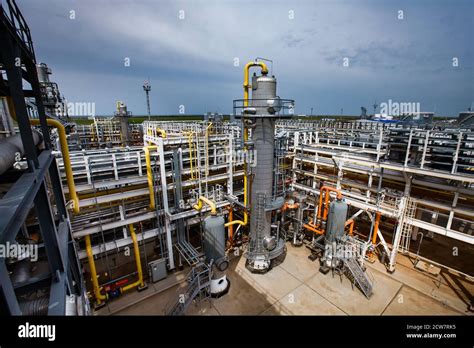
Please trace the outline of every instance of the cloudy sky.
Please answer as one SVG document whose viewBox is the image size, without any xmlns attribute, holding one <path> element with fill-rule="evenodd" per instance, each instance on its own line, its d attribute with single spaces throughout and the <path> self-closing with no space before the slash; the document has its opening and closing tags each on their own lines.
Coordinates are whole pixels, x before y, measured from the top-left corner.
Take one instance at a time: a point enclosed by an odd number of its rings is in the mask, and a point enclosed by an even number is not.
<svg viewBox="0 0 474 348">
<path fill-rule="evenodd" d="M 339 114 L 342 107 L 345 114 L 360 114 L 360 106 L 366 106 L 370 113 L 374 102 L 419 102 L 423 111 L 435 111 L 437 115 L 456 115 L 474 102 L 474 2 L 470 0 L 409 0 L 405 1 L 373 0 L 276 1 L 264 0 L 251 1 L 237 0 L 134 0 L 23 0 L 18 2 L 31 30 L 38 62 L 46 62 L 53 70 L 52 77 L 69 102 L 95 102 L 97 114 L 113 114 L 116 100 L 123 100 L 135 115 L 146 115 L 146 103 L 142 86 L 145 79 L 151 79 L 151 114 L 177 114 L 180 105 L 184 105 L 186 114 L 201 114 L 207 111 L 231 112 L 233 99 L 242 99 L 243 66 L 248 61 L 260 56 L 273 60 L 273 74 L 277 76 L 279 97 L 296 99 L 296 112 L 308 115 L 312 106 L 315 114 Z M 126 66 L 127 57 L 131 65 Z"/>
</svg>

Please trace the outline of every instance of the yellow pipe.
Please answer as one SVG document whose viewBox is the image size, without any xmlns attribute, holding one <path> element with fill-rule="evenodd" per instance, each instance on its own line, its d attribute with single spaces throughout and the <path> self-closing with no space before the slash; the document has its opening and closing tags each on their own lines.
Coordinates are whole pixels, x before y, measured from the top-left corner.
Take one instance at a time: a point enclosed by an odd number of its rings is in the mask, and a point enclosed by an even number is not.
<svg viewBox="0 0 474 348">
<path fill-rule="evenodd" d="M 161 135 L 162 138 L 167 138 L 167 134 L 165 130 L 158 128 L 156 128 L 156 132 L 160 135 Z M 152 129 L 148 129 L 147 134 L 151 136 L 153 135 L 152 133 Z"/>
<path fill-rule="evenodd" d="M 8 110 L 10 114 L 13 119 L 13 120 L 17 121 L 16 114 L 16 110 L 14 105 L 13 100 L 11 96 L 6 96 L 6 99 Z"/>
<path fill-rule="evenodd" d="M 102 295 L 100 291 L 101 291 L 97 277 L 97 274 L 92 249 L 90 235 L 86 235 L 85 238 L 86 247 L 86 251 L 88 259 L 89 266 L 91 274 L 91 279 L 93 287 L 93 291 L 98 305 L 99 305 L 104 301 L 108 299 L 108 295 Z"/>
<path fill-rule="evenodd" d="M 145 146 L 143 147 L 145 155 L 147 172 L 147 176 L 149 192 L 150 202 L 150 209 L 153 210 L 155 209 L 155 201 L 154 188 L 153 175 L 151 165 L 150 151 L 151 149 L 155 149 L 158 147 L 154 145 L 148 145 L 150 146 Z"/>
<path fill-rule="evenodd" d="M 135 282 L 125 286 L 121 288 L 121 292 L 124 292 L 136 287 L 144 287 L 143 275 L 140 255 L 139 248 L 135 231 L 133 224 L 130 224 L 129 227 L 131 237 L 133 242 L 134 252 L 137 270 L 138 276 L 138 280 Z"/>
<path fill-rule="evenodd" d="M 161 129 L 158 128 L 157 131 L 161 136 L 163 138 L 167 138 L 167 134 L 165 130 Z"/>
<path fill-rule="evenodd" d="M 244 220 L 237 220 L 231 221 L 225 224 L 226 228 L 227 227 L 237 224 L 245 227 L 248 223 L 248 214 L 247 209 L 249 202 L 248 198 L 249 194 L 249 190 L 247 168 L 246 158 L 244 158 L 244 204 L 245 208 L 244 213 Z M 249 79 L 249 72 L 250 68 L 255 66 L 259 66 L 263 75 L 268 74 L 268 69 L 265 63 L 261 62 L 252 61 L 247 63 L 244 68 L 244 106 L 248 106 L 249 88 L 250 88 Z M 248 141 L 248 130 L 244 125 L 243 135 L 244 137 L 244 151 L 246 154 L 247 148 L 246 144 Z"/>
<path fill-rule="evenodd" d="M 209 175 L 209 136 L 209 130 L 212 125 L 212 121 L 206 128 L 205 135 L 206 151 L 205 166 L 205 171 L 206 175 Z"/>
<path fill-rule="evenodd" d="M 228 233 L 229 245 L 232 246 L 233 244 L 233 225 L 229 225 L 228 228 Z M 229 210 L 228 221 L 231 222 L 233 221 L 233 209 L 231 205 L 229 208 Z"/>
<path fill-rule="evenodd" d="M 207 198 L 203 196 L 200 196 L 197 204 L 192 207 L 197 210 L 201 210 L 203 205 L 203 202 L 210 206 L 211 210 L 211 215 L 217 215 L 216 204 Z"/>
<path fill-rule="evenodd" d="M 190 169 L 191 179 L 194 179 L 193 162 L 193 139 L 192 141 L 193 133 L 191 132 L 189 132 L 188 138 L 189 146 L 190 164 Z"/>
<path fill-rule="evenodd" d="M 261 67 L 261 73 L 264 75 L 268 74 L 268 69 L 265 63 L 261 62 L 253 61 L 246 63 L 244 70 L 244 86 L 243 84 L 244 90 L 244 106 L 248 106 L 248 99 L 250 86 L 249 81 L 249 71 L 251 67 L 257 66 Z"/>
<path fill-rule="evenodd" d="M 60 122 L 56 120 L 50 119 L 46 119 L 48 126 L 54 126 L 58 131 L 60 142 L 61 149 L 67 181 L 70 196 L 73 202 L 73 207 L 74 213 L 79 213 L 80 209 L 79 204 L 79 200 L 75 188 L 74 178 L 73 175 L 70 158 L 68 147 L 66 134 L 64 126 Z M 40 125 L 40 119 L 30 119 L 30 125 Z"/>
<path fill-rule="evenodd" d="M 244 208 L 245 206 L 244 213 L 244 220 L 236 220 L 230 221 L 224 225 L 227 227 L 237 224 L 238 224 L 242 226 L 246 226 L 248 223 L 248 214 L 247 210 L 248 204 L 248 190 L 249 192 L 248 183 L 247 166 L 246 159 L 246 155 L 244 158 Z M 246 143 L 248 140 L 248 131 L 245 127 L 244 130 L 244 151 L 246 152 L 247 150 Z"/>
</svg>

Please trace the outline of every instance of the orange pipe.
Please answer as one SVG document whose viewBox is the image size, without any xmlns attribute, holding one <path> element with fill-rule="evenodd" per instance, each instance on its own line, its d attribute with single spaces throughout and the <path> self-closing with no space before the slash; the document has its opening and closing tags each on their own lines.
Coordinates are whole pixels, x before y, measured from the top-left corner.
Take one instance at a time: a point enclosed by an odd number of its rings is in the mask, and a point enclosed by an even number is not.
<svg viewBox="0 0 474 348">
<path fill-rule="evenodd" d="M 375 245 L 376 245 L 378 231 L 379 229 L 379 224 L 381 216 L 382 215 L 378 212 L 377 211 L 376 216 L 374 228 L 372 239 L 372 244 Z"/>
<path fill-rule="evenodd" d="M 324 231 L 322 230 L 317 229 L 314 225 L 306 224 L 304 224 L 303 227 L 313 232 L 322 235 L 320 234 L 324 234 Z"/>
<path fill-rule="evenodd" d="M 285 203 L 282 209 L 282 211 L 284 211 L 288 209 L 295 209 L 299 207 L 299 204 L 297 203 L 291 204 Z"/>
<path fill-rule="evenodd" d="M 344 227 L 349 226 L 349 235 L 353 236 L 353 230 L 355 225 L 355 221 L 352 219 L 350 219 L 346 221 L 345 225 L 346 226 Z"/>
<path fill-rule="evenodd" d="M 325 196 L 325 205 L 323 221 L 327 219 L 328 210 L 327 203 L 328 205 L 330 195 L 329 194 L 330 191 L 335 192 L 339 195 L 341 195 L 341 193 L 338 189 L 331 187 L 327 186 L 323 186 L 320 190 L 319 204 L 318 209 L 318 220 L 322 219 L 321 218 L 322 209 L 323 201 L 323 196 Z"/>
</svg>

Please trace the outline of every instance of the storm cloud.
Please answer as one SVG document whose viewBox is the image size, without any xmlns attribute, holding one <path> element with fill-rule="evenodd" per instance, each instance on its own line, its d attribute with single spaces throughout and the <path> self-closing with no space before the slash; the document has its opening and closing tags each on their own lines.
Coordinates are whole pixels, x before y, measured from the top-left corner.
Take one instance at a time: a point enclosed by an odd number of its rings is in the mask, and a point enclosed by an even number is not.
<svg viewBox="0 0 474 348">
<path fill-rule="evenodd" d="M 199 0 L 195 1 L 57 0 L 25 0 L 18 3 L 31 29 L 38 62 L 46 62 L 53 70 L 52 80 L 58 83 L 63 94 L 72 102 L 95 102 L 97 114 L 112 114 L 116 100 L 124 100 L 135 115 L 146 114 L 146 104 L 142 85 L 144 80 L 151 79 L 151 108 L 153 114 L 177 114 L 180 105 L 184 105 L 188 114 L 201 114 L 208 111 L 231 112 L 233 99 L 242 98 L 243 64 L 259 56 L 273 60 L 273 71 L 279 82 L 278 93 L 281 97 L 296 99 L 296 112 L 308 115 L 311 107 L 318 114 L 338 114 L 343 107 L 345 114 L 359 114 L 361 105 L 370 109 L 374 101 L 420 102 L 423 111 L 434 111 L 439 115 L 455 115 L 472 104 L 474 95 L 473 2 L 460 0 L 382 1 L 371 0 L 333 1 L 275 1 Z M 459 66 L 452 66 L 455 57 Z M 123 64 L 128 58 L 131 66 Z"/>
</svg>

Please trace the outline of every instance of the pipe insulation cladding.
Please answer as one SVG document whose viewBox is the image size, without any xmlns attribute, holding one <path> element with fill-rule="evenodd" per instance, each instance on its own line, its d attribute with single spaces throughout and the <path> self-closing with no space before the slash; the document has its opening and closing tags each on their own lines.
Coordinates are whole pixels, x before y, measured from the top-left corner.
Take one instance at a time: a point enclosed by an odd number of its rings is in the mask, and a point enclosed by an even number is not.
<svg viewBox="0 0 474 348">
<path fill-rule="evenodd" d="M 247 257 L 247 266 L 254 271 L 262 272 L 269 270 L 271 260 L 284 252 L 284 241 L 276 240 L 271 233 L 272 209 L 268 208 L 273 205 L 274 160 L 275 152 L 275 114 L 279 111 L 274 105 L 279 99 L 276 94 L 276 78 L 265 75 L 258 76 L 254 75 L 252 79 L 252 93 L 251 106 L 256 112 L 255 116 L 248 116 L 253 119 L 253 125 L 252 139 L 256 164 L 252 169 L 251 209 L 250 230 L 250 242 Z"/>
<path fill-rule="evenodd" d="M 259 196 L 264 197 L 267 205 L 272 196 L 273 184 L 274 148 L 274 142 L 275 122 L 273 118 L 259 118 L 255 120 L 255 127 L 252 135 L 254 144 L 256 163 L 252 184 L 251 199 L 253 208 L 251 212 L 250 239 L 263 240 L 270 238 L 271 220 L 272 211 L 258 211 L 265 208 L 257 206 Z M 270 114 L 267 109 L 267 100 L 273 100 L 276 96 L 276 78 L 263 75 L 258 77 L 254 76 L 252 80 L 252 107 L 257 108 L 257 114 L 263 115 Z M 257 252 L 266 252 L 263 250 L 257 248 Z M 265 221 L 259 221 L 263 215 Z M 263 243 L 258 243 L 259 246 Z"/>
<path fill-rule="evenodd" d="M 22 157 L 25 153 L 21 136 L 20 134 L 16 134 L 16 135 L 2 139 L 0 139 L 0 175 L 10 169 L 17 160 L 17 153 Z M 33 139 L 35 146 L 39 145 L 42 141 L 42 137 L 40 133 L 36 130 L 32 130 Z"/>
</svg>

